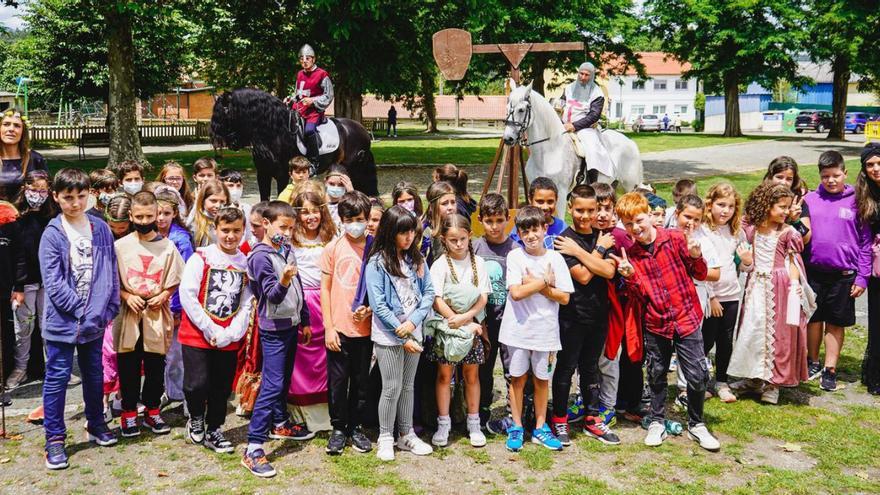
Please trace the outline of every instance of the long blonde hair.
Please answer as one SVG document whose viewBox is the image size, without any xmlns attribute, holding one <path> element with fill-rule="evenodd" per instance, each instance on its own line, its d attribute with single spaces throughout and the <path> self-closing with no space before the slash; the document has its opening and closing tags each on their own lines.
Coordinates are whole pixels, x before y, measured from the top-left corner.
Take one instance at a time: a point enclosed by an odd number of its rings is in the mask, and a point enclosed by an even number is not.
<svg viewBox="0 0 880 495">
<path fill-rule="evenodd" d="M 422 218 L 422 223 L 430 227 L 434 230 L 439 229 L 442 220 L 439 206 L 437 204 L 442 196 L 450 194 L 456 195 L 456 191 L 453 185 L 444 181 L 439 181 L 430 185 L 426 193 L 426 197 L 428 202 L 428 206 L 425 211 Z"/>
<path fill-rule="evenodd" d="M 739 232 L 741 228 L 742 220 L 743 206 L 742 197 L 732 184 L 726 182 L 722 182 L 712 186 L 708 191 L 705 198 L 705 205 L 703 223 L 707 225 L 709 229 L 715 231 L 719 226 L 715 222 L 711 212 L 712 206 L 715 201 L 724 198 L 733 198 L 734 202 L 734 211 L 728 223 L 732 236 L 736 236 Z"/>
<path fill-rule="evenodd" d="M 196 200 L 192 226 L 194 243 L 196 247 L 201 247 L 210 244 L 212 240 L 211 235 L 211 230 L 213 227 L 213 220 L 207 217 L 204 212 L 204 204 L 206 199 L 212 195 L 222 193 L 225 197 L 227 206 L 229 203 L 229 194 L 225 185 L 221 182 L 217 180 L 209 180 L 200 187 Z"/>
</svg>

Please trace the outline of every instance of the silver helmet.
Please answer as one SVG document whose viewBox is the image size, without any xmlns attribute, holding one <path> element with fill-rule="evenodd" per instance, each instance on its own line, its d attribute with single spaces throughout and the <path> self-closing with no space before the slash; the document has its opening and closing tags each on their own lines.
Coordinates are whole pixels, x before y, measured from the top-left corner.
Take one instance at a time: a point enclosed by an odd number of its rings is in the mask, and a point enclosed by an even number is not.
<svg viewBox="0 0 880 495">
<path fill-rule="evenodd" d="M 313 48 L 308 44 L 305 44 L 300 48 L 299 53 L 299 58 L 301 58 L 309 56 L 315 58 L 315 53 Z"/>
</svg>

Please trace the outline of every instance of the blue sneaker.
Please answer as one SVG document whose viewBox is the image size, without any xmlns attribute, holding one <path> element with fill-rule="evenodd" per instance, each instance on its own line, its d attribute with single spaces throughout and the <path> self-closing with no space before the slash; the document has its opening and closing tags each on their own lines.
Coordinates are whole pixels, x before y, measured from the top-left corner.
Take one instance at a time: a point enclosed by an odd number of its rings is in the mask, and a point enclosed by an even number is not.
<svg viewBox="0 0 880 495">
<path fill-rule="evenodd" d="M 507 434 L 509 428 L 513 426 L 514 424 L 512 420 L 508 415 L 499 419 L 491 420 L 486 423 L 486 429 L 491 433 L 497 435 L 503 435 Z"/>
<path fill-rule="evenodd" d="M 508 437 L 506 443 L 506 447 L 509 451 L 514 452 L 518 452 L 522 450 L 524 438 L 524 429 L 520 426 L 512 426 L 507 429 Z"/>
<path fill-rule="evenodd" d="M 533 431 L 531 441 L 533 443 L 541 445 L 551 450 L 559 451 L 563 450 L 563 446 L 559 439 L 554 436 L 548 425 L 545 422 L 542 427 Z"/>
<path fill-rule="evenodd" d="M 45 446 L 45 467 L 51 470 L 58 470 L 67 468 L 69 465 L 68 460 L 68 456 L 66 452 L 64 439 L 48 441 Z"/>
<path fill-rule="evenodd" d="M 276 471 L 269 462 L 263 449 L 259 448 L 250 453 L 246 451 L 242 459 L 241 464 L 253 474 L 258 477 L 265 478 L 275 477 Z"/>
<path fill-rule="evenodd" d="M 600 407 L 599 412 L 599 417 L 601 417 L 603 421 L 606 426 L 611 427 L 615 425 L 617 420 L 615 410 L 603 407 Z"/>
<path fill-rule="evenodd" d="M 117 443 L 117 436 L 104 424 L 100 424 L 93 428 L 88 426 L 87 431 L 88 441 L 96 444 L 100 446 L 111 446 Z"/>
<path fill-rule="evenodd" d="M 582 396 L 578 394 L 574 403 L 570 405 L 567 411 L 568 423 L 574 423 L 580 421 L 584 418 L 586 414 Z"/>
</svg>

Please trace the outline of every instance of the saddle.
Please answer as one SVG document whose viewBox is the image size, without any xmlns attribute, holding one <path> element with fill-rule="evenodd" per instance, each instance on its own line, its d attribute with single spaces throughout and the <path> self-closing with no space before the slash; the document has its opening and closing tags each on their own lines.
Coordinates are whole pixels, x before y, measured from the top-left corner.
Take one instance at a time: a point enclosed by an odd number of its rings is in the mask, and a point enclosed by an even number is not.
<svg viewBox="0 0 880 495">
<path fill-rule="evenodd" d="M 317 133 L 319 141 L 319 155 L 323 155 L 335 152 L 338 149 L 340 140 L 337 126 L 334 119 L 325 119 L 324 122 L 317 126 Z M 297 147 L 302 155 L 306 155 L 306 148 L 301 135 L 297 135 Z"/>
</svg>

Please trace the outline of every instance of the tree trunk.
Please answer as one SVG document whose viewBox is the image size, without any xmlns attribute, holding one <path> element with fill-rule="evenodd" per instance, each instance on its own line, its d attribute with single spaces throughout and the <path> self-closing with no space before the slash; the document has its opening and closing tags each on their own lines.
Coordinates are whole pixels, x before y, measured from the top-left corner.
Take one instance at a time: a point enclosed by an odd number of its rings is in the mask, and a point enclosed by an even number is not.
<svg viewBox="0 0 880 495">
<path fill-rule="evenodd" d="M 274 87 L 275 96 L 282 100 L 288 96 L 287 87 L 287 83 L 285 75 L 281 72 L 277 72 L 275 79 L 275 89 Z"/>
<path fill-rule="evenodd" d="M 436 103 L 434 94 L 436 83 L 434 75 L 428 71 L 423 71 L 421 79 L 421 86 L 420 88 L 423 112 L 426 125 L 426 132 L 430 133 L 434 133 L 438 131 L 437 124 L 437 118 Z"/>
<path fill-rule="evenodd" d="M 362 94 L 358 91 L 352 91 L 349 86 L 344 81 L 340 81 L 340 83 L 334 87 L 334 116 L 348 118 L 362 123 Z"/>
<path fill-rule="evenodd" d="M 737 78 L 732 74 L 725 74 L 724 79 L 725 103 L 725 128 L 723 136 L 728 137 L 735 137 L 742 136 L 740 117 L 739 100 L 738 102 L 739 90 Z"/>
<path fill-rule="evenodd" d="M 532 89 L 543 96 L 545 95 L 545 81 L 544 76 L 545 70 L 548 64 L 548 55 L 544 53 L 536 53 L 533 61 L 531 70 L 532 76 Z"/>
<path fill-rule="evenodd" d="M 845 118 L 847 102 L 847 93 L 850 74 L 850 59 L 846 54 L 836 56 L 832 62 L 833 80 L 832 109 L 832 126 L 827 138 L 834 140 L 845 140 Z"/>
<path fill-rule="evenodd" d="M 110 140 L 108 167 L 112 169 L 125 160 L 135 160 L 147 167 L 150 166 L 146 159 L 141 146 L 137 123 L 135 87 L 134 78 L 134 51 L 131 18 L 128 14 L 120 12 L 114 7 L 107 10 L 106 17 L 108 32 L 108 58 L 109 80 L 108 115 L 108 129 Z"/>
</svg>

